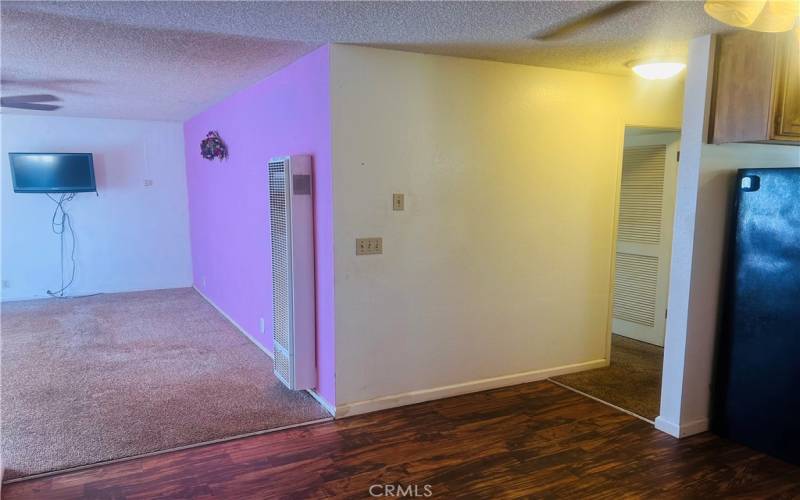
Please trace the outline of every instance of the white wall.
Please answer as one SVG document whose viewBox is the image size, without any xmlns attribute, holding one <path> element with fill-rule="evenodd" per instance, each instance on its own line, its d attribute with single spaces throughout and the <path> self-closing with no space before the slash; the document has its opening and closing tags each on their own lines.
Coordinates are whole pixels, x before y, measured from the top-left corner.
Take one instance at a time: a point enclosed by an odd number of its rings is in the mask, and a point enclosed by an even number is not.
<svg viewBox="0 0 800 500">
<path fill-rule="evenodd" d="M 0 173 L 2 188 L 2 300 L 12 300 L 47 296 L 45 291 L 59 286 L 59 238 L 51 232 L 50 222 L 55 204 L 43 194 L 13 194 L 8 152 L 93 152 L 99 197 L 92 193 L 81 193 L 68 205 L 78 239 L 77 252 L 78 268 L 75 283 L 67 292 L 73 295 L 190 286 L 192 281 L 189 245 L 186 185 L 182 127 L 181 123 L 58 117 L 3 114 L 0 118 L 2 130 L 2 166 Z M 151 187 L 144 187 L 144 179 L 154 180 Z"/>
<path fill-rule="evenodd" d="M 332 76 L 336 309 L 336 375 L 337 413 L 351 413 L 541 378 L 566 371 L 602 366 L 606 363 L 614 224 L 624 124 L 675 128 L 680 125 L 681 82 L 646 83 L 628 78 L 348 46 L 333 47 Z M 355 237 L 382 236 L 384 255 L 355 257 Z M 392 192 L 405 192 L 406 211 L 391 210 Z"/>
</svg>

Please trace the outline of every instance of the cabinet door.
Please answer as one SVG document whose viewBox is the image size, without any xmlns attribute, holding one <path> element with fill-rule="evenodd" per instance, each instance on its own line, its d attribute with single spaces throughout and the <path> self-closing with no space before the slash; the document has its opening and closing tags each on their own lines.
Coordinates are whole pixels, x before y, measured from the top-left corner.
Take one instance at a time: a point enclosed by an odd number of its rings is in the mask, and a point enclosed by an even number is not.
<svg viewBox="0 0 800 500">
<path fill-rule="evenodd" d="M 785 35 L 780 46 L 780 51 L 777 63 L 775 105 L 771 140 L 800 141 L 800 41 L 792 31 Z"/>
<path fill-rule="evenodd" d="M 776 50 L 777 35 L 743 30 L 719 38 L 717 48 L 716 77 L 713 107 L 713 143 L 752 142 L 765 141 L 769 139 L 770 123 Z"/>
</svg>

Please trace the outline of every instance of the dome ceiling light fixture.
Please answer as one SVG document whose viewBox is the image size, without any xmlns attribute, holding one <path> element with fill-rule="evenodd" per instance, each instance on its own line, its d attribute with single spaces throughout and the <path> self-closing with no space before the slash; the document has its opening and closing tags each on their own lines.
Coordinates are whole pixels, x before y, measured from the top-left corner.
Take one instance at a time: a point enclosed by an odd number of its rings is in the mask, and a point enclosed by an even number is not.
<svg viewBox="0 0 800 500">
<path fill-rule="evenodd" d="M 650 59 L 632 61 L 627 64 L 638 76 L 650 80 L 662 80 L 672 78 L 681 72 L 687 66 L 682 62 L 672 59 L 664 59 L 654 58 Z"/>
<path fill-rule="evenodd" d="M 754 31 L 774 33 L 795 30 L 800 38 L 800 0 L 707 0 L 704 5 L 705 12 L 711 17 L 725 24 L 735 27 Z"/>
</svg>

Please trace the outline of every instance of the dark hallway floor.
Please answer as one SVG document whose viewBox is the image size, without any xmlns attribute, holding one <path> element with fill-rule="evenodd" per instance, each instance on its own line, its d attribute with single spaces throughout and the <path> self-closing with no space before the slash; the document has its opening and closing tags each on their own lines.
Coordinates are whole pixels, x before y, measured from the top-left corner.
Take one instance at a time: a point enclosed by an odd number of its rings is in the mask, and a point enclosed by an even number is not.
<svg viewBox="0 0 800 500">
<path fill-rule="evenodd" d="M 659 413 L 662 368 L 663 362 L 663 348 L 618 335 L 612 335 L 611 363 L 609 367 L 554 377 L 553 380 L 641 416 L 651 421 L 655 420 Z"/>
</svg>

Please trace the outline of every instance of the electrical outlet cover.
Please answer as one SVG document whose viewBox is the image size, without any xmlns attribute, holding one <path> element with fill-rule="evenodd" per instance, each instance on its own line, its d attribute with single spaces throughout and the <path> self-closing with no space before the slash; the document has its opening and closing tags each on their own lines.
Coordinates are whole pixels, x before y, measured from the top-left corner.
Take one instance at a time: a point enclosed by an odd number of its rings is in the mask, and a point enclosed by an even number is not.
<svg viewBox="0 0 800 500">
<path fill-rule="evenodd" d="M 372 238 L 360 238 L 356 239 L 356 255 L 367 255 L 382 254 L 382 238 L 378 237 Z"/>
</svg>

